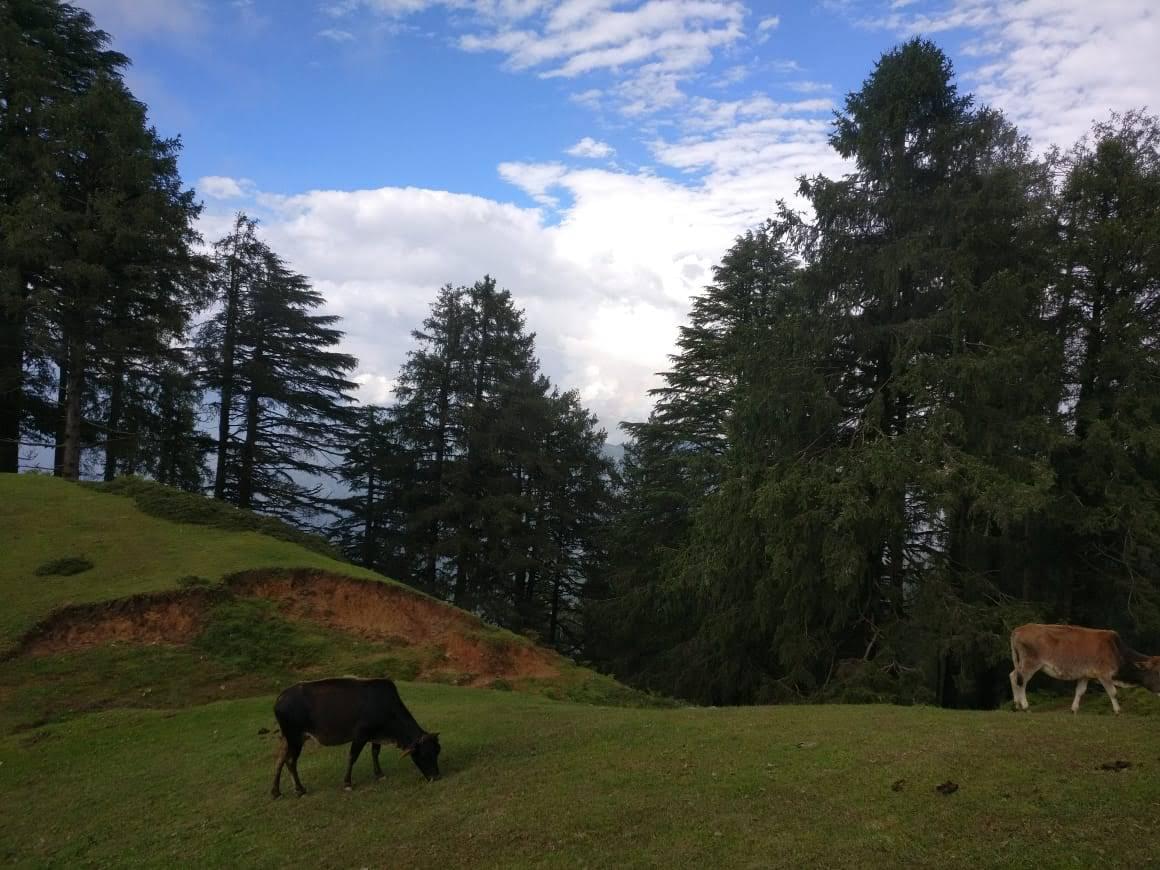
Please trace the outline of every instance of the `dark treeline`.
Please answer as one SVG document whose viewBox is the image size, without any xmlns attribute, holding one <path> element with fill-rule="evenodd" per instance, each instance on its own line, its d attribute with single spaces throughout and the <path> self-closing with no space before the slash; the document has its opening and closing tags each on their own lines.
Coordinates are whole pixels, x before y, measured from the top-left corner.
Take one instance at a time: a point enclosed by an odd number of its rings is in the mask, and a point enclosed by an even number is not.
<svg viewBox="0 0 1160 870">
<path fill-rule="evenodd" d="M 956 91 L 948 59 L 929 42 L 913 41 L 886 55 L 837 116 L 830 142 L 855 168 L 841 179 L 804 178 L 799 189 L 811 216 L 783 207 L 766 225 L 738 239 L 693 310 L 648 422 L 631 425 L 622 506 L 610 543 L 610 586 L 590 612 L 590 654 L 633 682 L 703 702 L 738 703 L 800 698 L 877 699 L 988 706 L 997 703 L 1010 666 L 1006 634 L 1030 617 L 1117 628 L 1142 645 L 1160 645 L 1160 320 L 1160 123 L 1140 113 L 1113 117 L 1070 151 L 1037 157 L 1008 121 Z"/>
<path fill-rule="evenodd" d="M 647 421 L 625 424 L 630 439 L 620 468 L 605 458 L 605 434 L 574 392 L 560 391 L 541 373 L 525 316 L 493 278 L 440 289 L 414 339 L 389 407 L 359 405 L 338 318 L 320 313 L 324 298 L 264 240 L 255 221 L 240 213 L 223 239 L 203 241 L 194 229 L 201 207 L 177 174 L 178 141 L 160 137 L 120 77 L 127 63 L 86 13 L 58 0 L 0 1 L 0 472 L 18 472 L 23 449 L 68 479 L 142 475 L 327 533 L 354 560 L 598 664 L 631 683 L 704 703 L 867 699 L 991 706 L 1006 683 L 1006 633 L 1028 618 L 1116 627 L 1141 646 L 1160 645 L 1160 121 L 1141 112 L 1112 117 L 1070 150 L 1038 155 L 1001 114 L 957 92 L 949 61 L 934 45 L 916 39 L 887 54 L 836 117 L 830 142 L 854 167 L 844 178 L 802 178 L 803 213 L 781 205 L 766 223 L 738 238 L 693 306 Z"/>
</svg>

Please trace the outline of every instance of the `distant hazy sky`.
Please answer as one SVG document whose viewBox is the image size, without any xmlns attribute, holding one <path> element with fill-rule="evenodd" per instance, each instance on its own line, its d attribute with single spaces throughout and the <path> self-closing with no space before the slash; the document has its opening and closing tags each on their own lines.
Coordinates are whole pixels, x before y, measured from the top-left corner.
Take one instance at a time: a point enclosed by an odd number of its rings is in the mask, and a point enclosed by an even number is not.
<svg viewBox="0 0 1160 870">
<path fill-rule="evenodd" d="M 162 133 L 183 137 L 182 173 L 207 205 L 202 227 L 208 241 L 221 235 L 233 211 L 243 209 L 260 218 L 266 239 L 325 294 L 331 310 L 343 316 L 365 401 L 385 401 L 411 339 L 439 285 L 470 283 L 488 272 L 513 292 L 535 332 L 545 371 L 562 388 L 578 388 L 617 442 L 616 422 L 641 417 L 690 301 L 735 236 L 770 215 L 778 198 L 792 198 L 797 175 L 845 169 L 826 143 L 832 112 L 862 82 L 883 50 L 916 33 L 934 38 L 956 63 L 961 88 L 1004 110 L 1038 146 L 1069 145 L 1108 110 L 1147 106 L 1160 112 L 1160 4 L 1154 0 L 828 0 L 817 4 L 686 0 L 79 0 L 135 62 L 127 78 Z"/>
</svg>

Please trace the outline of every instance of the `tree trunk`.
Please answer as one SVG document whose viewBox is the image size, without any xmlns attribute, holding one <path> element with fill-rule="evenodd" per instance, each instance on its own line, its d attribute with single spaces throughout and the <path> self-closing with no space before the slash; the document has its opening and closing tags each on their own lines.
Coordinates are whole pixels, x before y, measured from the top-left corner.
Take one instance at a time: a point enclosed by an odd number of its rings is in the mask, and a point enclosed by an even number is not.
<svg viewBox="0 0 1160 870">
<path fill-rule="evenodd" d="M 105 457 L 103 479 L 107 482 L 115 479 L 120 450 L 121 438 L 120 428 L 123 403 L 124 362 L 118 359 L 114 364 L 110 387 L 109 410 L 105 428 Z"/>
<path fill-rule="evenodd" d="M 375 561 L 375 557 L 377 529 L 374 521 L 375 499 L 375 479 L 373 457 L 369 465 L 365 504 L 364 538 L 363 547 L 363 567 L 372 568 Z"/>
<path fill-rule="evenodd" d="M 58 363 L 58 388 L 56 422 L 54 438 L 54 459 L 53 470 L 54 476 L 60 477 L 64 475 L 64 460 L 66 437 L 66 420 L 69 374 L 69 351 L 67 345 L 63 348 L 62 357 Z"/>
<path fill-rule="evenodd" d="M 14 295 L 14 304 L 0 306 L 0 473 L 16 473 L 19 469 L 20 430 L 23 412 L 24 348 L 24 334 L 26 283 L 19 273 L 16 277 L 18 286 Z"/>
<path fill-rule="evenodd" d="M 230 418 L 234 393 L 236 333 L 237 329 L 240 283 L 239 267 L 237 261 L 237 239 L 231 262 L 231 272 L 226 297 L 226 319 L 223 339 L 218 438 L 214 486 L 214 498 L 220 500 L 225 498 L 227 456 L 230 431 Z"/>
<path fill-rule="evenodd" d="M 79 340 L 73 340 L 70 349 L 65 408 L 65 424 L 61 476 L 69 480 L 79 480 L 82 445 L 82 426 L 83 398 L 85 367 L 84 350 Z"/>
<path fill-rule="evenodd" d="M 549 624 L 549 642 L 553 645 L 557 644 L 558 625 L 558 621 L 560 606 L 562 579 L 560 572 L 556 571 L 553 581 L 553 593 Z"/>
<path fill-rule="evenodd" d="M 240 460 L 237 506 L 243 508 L 251 508 L 253 493 L 253 480 L 257 434 L 259 419 L 259 398 L 256 388 L 252 387 L 246 399 L 245 434 Z"/>
</svg>

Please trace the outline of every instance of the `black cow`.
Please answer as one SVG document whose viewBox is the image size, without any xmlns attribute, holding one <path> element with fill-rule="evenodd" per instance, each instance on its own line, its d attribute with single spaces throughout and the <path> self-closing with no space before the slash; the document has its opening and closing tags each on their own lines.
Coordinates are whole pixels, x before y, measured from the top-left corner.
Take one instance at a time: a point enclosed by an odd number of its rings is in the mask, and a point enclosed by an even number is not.
<svg viewBox="0 0 1160 870">
<path fill-rule="evenodd" d="M 283 745 L 277 766 L 271 793 L 274 798 L 280 797 L 280 781 L 283 765 L 289 767 L 298 795 L 306 793 L 297 772 L 297 762 L 307 736 L 326 746 L 351 744 L 344 783 L 345 789 L 350 790 L 352 769 L 364 745 L 371 742 L 374 773 L 377 779 L 383 776 L 379 761 L 381 743 L 390 742 L 403 749 L 403 755 L 409 755 L 424 776 L 431 782 L 439 778 L 438 759 L 440 746 L 437 733 L 429 733 L 419 726 L 402 701 L 391 679 L 363 679 L 348 677 L 299 683 L 283 691 L 275 701 L 274 712 L 282 733 Z"/>
</svg>

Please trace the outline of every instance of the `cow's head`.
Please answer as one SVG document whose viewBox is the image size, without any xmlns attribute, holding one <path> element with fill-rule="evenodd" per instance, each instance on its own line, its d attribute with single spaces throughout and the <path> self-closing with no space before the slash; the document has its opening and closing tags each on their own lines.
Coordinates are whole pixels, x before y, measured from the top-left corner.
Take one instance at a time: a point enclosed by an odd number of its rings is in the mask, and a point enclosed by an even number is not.
<svg viewBox="0 0 1160 870">
<path fill-rule="evenodd" d="M 1145 660 L 1140 662 L 1137 666 L 1137 672 L 1139 676 L 1139 681 L 1142 686 L 1155 693 L 1160 693 L 1160 656 L 1150 656 Z"/>
<path fill-rule="evenodd" d="M 409 755 L 423 775 L 431 782 L 437 780 L 440 776 L 438 765 L 438 757 L 441 750 L 438 738 L 438 733 L 423 733 L 411 746 L 404 750 L 403 755 Z"/>
</svg>

